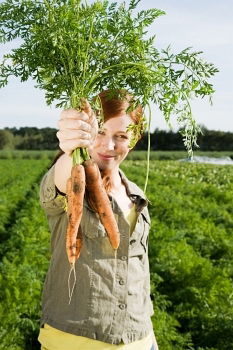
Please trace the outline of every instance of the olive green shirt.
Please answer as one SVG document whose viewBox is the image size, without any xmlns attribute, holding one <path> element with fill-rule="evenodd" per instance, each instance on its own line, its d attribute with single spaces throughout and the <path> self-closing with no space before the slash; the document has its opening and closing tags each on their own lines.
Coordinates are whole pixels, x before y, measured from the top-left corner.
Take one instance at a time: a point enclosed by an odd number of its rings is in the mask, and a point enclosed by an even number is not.
<svg viewBox="0 0 233 350">
<path fill-rule="evenodd" d="M 83 237 L 83 244 L 80 256 L 76 263 L 76 281 L 70 304 L 69 299 L 68 279 L 70 268 L 66 252 L 66 231 L 68 220 L 65 208 L 65 197 L 58 193 L 54 183 L 54 165 L 45 175 L 42 180 L 40 190 L 40 200 L 47 217 L 51 233 L 51 259 L 43 290 L 41 327 L 45 323 L 60 330 L 73 334 L 83 336 L 113 344 L 128 343 L 141 339 L 149 334 L 152 329 L 151 317 L 153 313 L 152 303 L 150 299 L 150 280 L 148 256 L 148 238 L 150 223 L 146 199 L 143 192 L 133 183 L 129 181 L 120 170 L 120 174 L 126 186 L 127 193 L 131 200 L 135 203 L 138 214 L 137 222 L 134 230 L 130 236 L 129 225 L 123 213 L 114 198 L 110 197 L 112 208 L 117 221 L 120 234 L 120 244 L 116 253 L 112 248 L 104 228 L 97 215 L 88 205 L 85 199 L 81 224 L 81 229 Z"/>
</svg>

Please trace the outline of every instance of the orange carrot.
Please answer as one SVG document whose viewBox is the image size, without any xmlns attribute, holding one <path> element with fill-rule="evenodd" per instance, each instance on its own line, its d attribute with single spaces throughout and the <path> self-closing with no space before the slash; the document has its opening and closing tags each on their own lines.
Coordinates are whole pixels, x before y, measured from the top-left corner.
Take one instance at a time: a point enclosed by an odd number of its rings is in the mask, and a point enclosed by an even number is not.
<svg viewBox="0 0 233 350">
<path fill-rule="evenodd" d="M 111 244 L 114 249 L 116 249 L 119 247 L 120 239 L 120 234 L 118 228 L 111 206 L 111 204 L 106 191 L 104 187 L 98 166 L 92 159 L 85 161 L 83 165 L 84 165 L 86 177 L 86 186 L 88 190 L 94 204 L 96 210 L 99 215 L 100 220 L 104 227 L 107 233 Z"/>
<path fill-rule="evenodd" d="M 74 165 L 71 172 L 71 177 L 67 181 L 67 187 L 68 209 L 68 225 L 66 235 L 66 249 L 69 261 L 72 266 L 75 262 L 78 257 L 79 257 L 82 244 L 81 230 L 80 232 L 79 227 L 81 221 L 83 209 L 83 201 L 85 190 L 85 171 L 83 165 Z"/>
<path fill-rule="evenodd" d="M 104 187 L 99 169 L 96 163 L 88 158 L 83 164 L 73 165 L 71 173 L 71 177 L 67 182 L 68 212 L 68 224 L 66 236 L 66 248 L 69 262 L 74 269 L 75 260 L 79 258 L 81 248 L 83 243 L 81 230 L 79 226 L 81 221 L 83 209 L 83 201 L 85 190 L 85 184 L 87 188 L 87 197 L 89 198 L 89 202 L 94 209 L 99 215 L 100 219 L 106 230 L 111 244 L 114 249 L 118 248 L 120 241 L 120 236 L 117 225 L 105 187 Z M 88 114 L 90 121 L 93 117 L 93 112 L 90 105 L 86 99 L 82 99 L 82 104 L 81 109 Z M 82 154 L 82 158 L 86 160 L 86 152 L 79 148 L 79 152 L 83 151 Z"/>
</svg>

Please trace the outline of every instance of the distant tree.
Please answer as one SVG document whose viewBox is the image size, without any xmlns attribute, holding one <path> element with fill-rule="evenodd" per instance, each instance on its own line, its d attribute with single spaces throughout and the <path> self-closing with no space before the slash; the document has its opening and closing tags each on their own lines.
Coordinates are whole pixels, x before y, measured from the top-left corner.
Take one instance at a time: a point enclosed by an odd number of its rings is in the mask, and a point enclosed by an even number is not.
<svg viewBox="0 0 233 350">
<path fill-rule="evenodd" d="M 58 149 L 59 145 L 59 143 L 56 134 L 57 130 L 56 129 L 47 127 L 48 128 L 44 128 L 40 129 L 40 133 L 42 134 L 43 138 L 43 143 L 42 141 L 43 149 L 49 150 Z"/>
<path fill-rule="evenodd" d="M 204 129 L 202 135 L 199 135 L 198 139 L 198 143 L 200 147 L 201 150 L 206 151 L 204 150 L 213 151 L 232 151 L 233 149 L 233 134 L 232 132 L 228 132 L 212 130 Z"/>
<path fill-rule="evenodd" d="M 198 135 L 197 143 L 199 147 L 197 149 L 201 151 L 233 151 L 233 132 L 228 132 L 212 130 L 208 130 L 206 127 L 202 126 L 202 132 L 204 133 Z M 160 130 L 156 128 L 153 133 L 150 134 L 151 142 L 151 150 L 185 150 L 185 148 L 182 140 L 182 136 L 180 130 L 176 132 L 169 130 Z M 148 133 L 145 133 L 144 137 L 140 140 L 136 146 L 136 150 L 146 150 L 148 141 Z"/>
<path fill-rule="evenodd" d="M 51 150 L 58 149 L 59 145 L 58 144 L 58 140 L 56 136 L 57 129 L 48 127 L 40 129 L 36 127 L 22 127 L 18 129 L 14 127 L 15 128 L 7 128 L 5 129 L 13 134 L 15 147 L 16 149 L 20 149 L 43 150 Z"/>
<path fill-rule="evenodd" d="M 0 149 L 7 147 L 9 148 L 39 150 L 55 150 L 59 148 L 58 140 L 56 136 L 57 129 L 48 127 L 43 128 L 31 127 L 22 127 L 18 129 L 14 127 L 15 128 L 6 128 L 1 130 L 0 139 Z M 233 133 L 213 130 L 208 130 L 205 126 L 201 126 L 203 134 L 199 134 L 197 141 L 199 146 L 198 150 L 203 151 L 233 151 Z M 185 150 L 180 131 L 175 132 L 171 130 L 160 130 L 157 128 L 150 134 L 151 142 L 151 150 L 171 150 L 169 151 Z M 148 144 L 148 133 L 145 133 L 143 137 L 136 145 L 135 150 L 147 150 Z"/>
<path fill-rule="evenodd" d="M 14 148 L 14 137 L 12 133 L 8 130 L 2 129 L 4 130 L 0 130 L 0 149 L 11 148 L 11 149 Z"/>
<path fill-rule="evenodd" d="M 30 136 L 38 134 L 38 133 L 40 129 L 39 129 L 36 127 L 20 127 L 19 129 L 13 128 L 14 132 L 14 135 L 18 135 L 23 137 L 28 136 Z"/>
<path fill-rule="evenodd" d="M 41 145 L 43 140 L 43 136 L 40 134 L 30 135 L 26 134 L 23 138 L 22 136 L 21 142 L 17 145 L 17 149 L 34 150 L 38 150 L 42 149 Z"/>
</svg>

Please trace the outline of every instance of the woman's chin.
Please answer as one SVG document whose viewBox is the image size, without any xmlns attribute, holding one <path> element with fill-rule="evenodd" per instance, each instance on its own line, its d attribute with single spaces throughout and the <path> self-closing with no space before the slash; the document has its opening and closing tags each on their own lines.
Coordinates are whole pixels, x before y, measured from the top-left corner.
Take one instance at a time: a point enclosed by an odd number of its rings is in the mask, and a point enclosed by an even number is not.
<svg viewBox="0 0 233 350">
<path fill-rule="evenodd" d="M 109 172 L 109 173 L 117 167 L 117 165 L 112 162 L 100 161 L 98 161 L 97 164 L 100 170 L 104 171 L 105 172 Z"/>
</svg>

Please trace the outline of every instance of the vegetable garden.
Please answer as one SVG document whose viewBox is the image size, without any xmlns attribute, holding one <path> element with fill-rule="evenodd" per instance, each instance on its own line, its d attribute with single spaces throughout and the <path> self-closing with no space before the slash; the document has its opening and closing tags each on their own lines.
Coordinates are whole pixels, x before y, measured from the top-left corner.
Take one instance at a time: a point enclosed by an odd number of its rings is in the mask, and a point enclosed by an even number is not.
<svg viewBox="0 0 233 350">
<path fill-rule="evenodd" d="M 232 267 L 233 249 L 233 201 L 232 197 L 233 183 L 233 175 L 230 166 L 219 166 L 183 163 L 172 161 L 156 161 L 151 161 L 148 188 L 148 196 L 151 203 L 149 208 L 152 221 L 149 244 L 151 275 L 151 294 L 154 306 L 153 324 L 161 350 L 197 349 L 202 350 L 228 350 L 233 348 L 233 279 Z M 0 332 L 0 349 L 21 350 L 39 349 L 37 338 L 39 327 L 41 291 L 49 259 L 49 232 L 45 215 L 39 204 L 38 191 L 40 180 L 51 160 L 41 159 L 0 159 L 1 178 L 0 201 L 1 213 L 0 270 L 1 298 L 0 315 L 1 319 Z M 128 177 L 143 187 L 144 179 L 141 169 L 145 164 L 141 161 L 127 160 L 122 167 Z"/>
<path fill-rule="evenodd" d="M 6 43 L 19 38 L 21 45 L 5 55 L 0 63 L 0 87 L 7 85 L 10 77 L 15 76 L 24 81 L 33 78 L 37 87 L 44 90 L 47 104 L 55 102 L 57 106 L 84 109 L 85 99 L 91 102 L 101 122 L 101 105 L 93 98 L 104 89 L 128 91 L 134 96 L 130 109 L 141 104 L 148 112 L 148 132 L 151 118 L 150 103 L 154 102 L 163 113 L 168 123 L 171 115 L 175 114 L 182 129 L 183 141 L 190 155 L 200 129 L 193 118 L 190 103 L 192 97 L 211 97 L 214 90 L 209 80 L 218 71 L 213 64 L 203 61 L 201 53 L 187 48 L 174 55 L 169 48 L 159 52 L 154 45 L 155 37 L 145 38 L 149 27 L 164 11 L 152 9 L 135 13 L 139 0 L 130 0 L 129 5 L 98 1 L 89 5 L 79 0 L 6 0 L 0 4 L 0 42 Z M 232 175 L 227 167 L 208 166 L 170 162 L 146 161 L 126 161 L 123 168 L 128 176 L 143 188 L 145 180 L 141 168 L 147 169 L 146 182 L 152 220 L 150 240 L 151 289 L 155 312 L 153 322 L 161 350 L 221 350 L 233 349 L 233 335 L 232 249 Z M 45 277 L 49 255 L 49 233 L 45 216 L 39 205 L 38 192 L 39 181 L 49 162 L 47 158 L 6 160 L 0 160 L 2 182 L 0 193 L 1 218 L 0 235 L 1 303 L 0 349 L 23 350 L 40 349 L 37 341 L 42 283 Z M 80 164 L 86 159 L 84 151 L 77 150 L 73 154 L 74 164 Z M 139 129 L 134 129 L 136 142 Z"/>
</svg>

